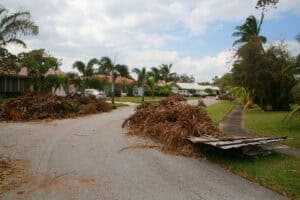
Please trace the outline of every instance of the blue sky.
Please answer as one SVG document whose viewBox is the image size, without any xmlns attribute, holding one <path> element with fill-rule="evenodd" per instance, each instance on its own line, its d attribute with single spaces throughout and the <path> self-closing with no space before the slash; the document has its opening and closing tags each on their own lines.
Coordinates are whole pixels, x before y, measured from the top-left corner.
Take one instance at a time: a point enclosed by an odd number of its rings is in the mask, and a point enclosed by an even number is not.
<svg viewBox="0 0 300 200">
<path fill-rule="evenodd" d="M 215 76 L 219 76 L 230 70 L 234 52 L 231 45 L 235 39 L 231 35 L 236 25 L 241 25 L 250 14 L 260 17 L 260 10 L 255 9 L 256 0 L 233 0 L 224 2 L 223 0 L 154 0 L 150 1 L 134 0 L 71 0 L 50 0 L 46 2 L 42 0 L 3 0 L 0 4 L 12 11 L 21 10 L 27 10 L 31 12 L 33 18 L 40 27 L 40 32 L 38 36 L 24 38 L 28 45 L 28 49 L 23 49 L 17 46 L 8 46 L 12 52 L 16 53 L 37 48 L 45 48 L 49 53 L 62 59 L 63 63 L 61 69 L 65 71 L 73 71 L 72 63 L 77 60 L 87 61 L 91 58 L 100 58 L 105 55 L 116 59 L 118 63 L 127 64 L 131 67 L 148 67 L 157 66 L 163 63 L 174 63 L 173 71 L 184 73 L 195 76 L 197 81 L 209 81 Z M 300 44 L 293 39 L 300 31 L 300 0 L 280 0 L 277 9 L 268 9 L 262 29 L 262 34 L 267 36 L 269 43 L 284 40 L 288 48 L 293 55 L 300 53 Z"/>
</svg>

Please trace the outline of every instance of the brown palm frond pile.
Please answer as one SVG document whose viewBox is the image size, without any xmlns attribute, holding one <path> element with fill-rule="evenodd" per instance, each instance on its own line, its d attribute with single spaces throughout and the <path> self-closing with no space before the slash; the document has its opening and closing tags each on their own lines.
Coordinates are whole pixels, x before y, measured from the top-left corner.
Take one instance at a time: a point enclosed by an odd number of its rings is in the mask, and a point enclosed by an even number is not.
<svg viewBox="0 0 300 200">
<path fill-rule="evenodd" d="M 28 93 L 28 94 L 10 100 L 4 104 L 0 105 L 0 121 L 23 121 L 45 119 L 59 119 L 63 118 L 72 117 L 84 114 L 90 114 L 103 112 L 107 112 L 113 109 L 111 104 L 107 103 L 103 100 L 97 99 L 92 96 L 83 96 L 83 95 L 64 97 L 60 97 L 55 95 L 49 94 Z"/>
<path fill-rule="evenodd" d="M 181 155 L 190 156 L 195 155 L 196 152 L 194 146 L 186 139 L 190 136 L 210 135 L 216 137 L 224 136 L 224 134 L 215 127 L 212 121 L 201 107 L 189 105 L 177 96 L 166 98 L 157 103 L 148 104 L 138 107 L 134 114 L 124 121 L 123 127 L 128 127 L 128 134 L 141 136 L 150 138 L 154 141 L 162 145 L 162 151 L 173 152 Z"/>
</svg>

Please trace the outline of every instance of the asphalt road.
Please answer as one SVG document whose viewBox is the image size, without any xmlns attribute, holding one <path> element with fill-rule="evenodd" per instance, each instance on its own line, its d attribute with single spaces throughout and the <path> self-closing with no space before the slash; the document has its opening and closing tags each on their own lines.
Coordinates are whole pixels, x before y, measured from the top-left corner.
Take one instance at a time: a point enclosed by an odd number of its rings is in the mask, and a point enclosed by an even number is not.
<svg viewBox="0 0 300 200">
<path fill-rule="evenodd" d="M 263 199 L 268 200 L 285 199 L 284 197 L 254 183 L 248 181 L 223 169 L 217 165 L 209 162 L 204 159 L 197 159 L 178 156 L 166 155 L 154 149 L 122 149 L 131 145 L 145 143 L 146 141 L 133 137 L 126 136 L 121 128 L 122 121 L 133 112 L 134 106 L 117 109 L 111 112 L 74 119 L 58 120 L 50 122 L 16 123 L 0 123 L 0 154 L 7 154 L 13 158 L 29 160 L 30 164 L 29 170 L 31 175 L 26 184 L 14 191 L 4 194 L 3 199 L 51 199 L 55 200 L 66 199 L 98 199 L 139 200 L 143 199 L 182 200 L 192 199 L 219 200 Z"/>
</svg>

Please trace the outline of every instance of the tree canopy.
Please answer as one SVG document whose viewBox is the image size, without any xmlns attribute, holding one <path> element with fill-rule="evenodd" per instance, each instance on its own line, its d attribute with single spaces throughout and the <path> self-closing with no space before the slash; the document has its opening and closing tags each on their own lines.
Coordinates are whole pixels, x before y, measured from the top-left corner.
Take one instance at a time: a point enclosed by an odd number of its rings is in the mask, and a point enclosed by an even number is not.
<svg viewBox="0 0 300 200">
<path fill-rule="evenodd" d="M 30 75 L 34 77 L 39 77 L 43 75 L 51 68 L 55 69 L 56 71 L 61 64 L 60 60 L 53 56 L 45 52 L 45 49 L 37 49 L 31 51 L 27 53 L 19 53 L 18 57 L 23 66 L 27 67 L 29 74 Z"/>
<path fill-rule="evenodd" d="M 235 31 L 232 35 L 235 37 L 240 37 L 232 45 L 243 44 L 249 41 L 251 38 L 256 37 L 263 43 L 264 43 L 268 40 L 267 39 L 265 36 L 261 36 L 260 34 L 261 28 L 263 22 L 264 16 L 263 12 L 260 19 L 260 21 L 259 21 L 252 15 L 247 18 L 244 24 L 240 25 L 241 26 L 236 26 L 236 33 Z"/>
<path fill-rule="evenodd" d="M 256 6 L 256 8 L 262 8 L 264 9 L 269 6 L 273 6 L 274 7 L 278 4 L 279 0 L 258 0 Z"/>
</svg>

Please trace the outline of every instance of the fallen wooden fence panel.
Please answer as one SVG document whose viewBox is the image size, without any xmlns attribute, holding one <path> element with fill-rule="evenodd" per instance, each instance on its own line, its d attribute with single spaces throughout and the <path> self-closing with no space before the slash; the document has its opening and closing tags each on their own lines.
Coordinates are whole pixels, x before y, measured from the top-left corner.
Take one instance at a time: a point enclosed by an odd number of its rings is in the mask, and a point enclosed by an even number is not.
<svg viewBox="0 0 300 200">
<path fill-rule="evenodd" d="M 260 145 L 275 142 L 281 141 L 287 139 L 287 137 L 272 137 L 274 138 L 268 137 L 243 137 L 223 138 L 216 138 L 209 136 L 203 136 L 199 137 L 189 137 L 188 140 L 195 144 L 200 143 L 216 147 L 222 149 L 226 149 L 239 148 L 247 146 Z"/>
</svg>

